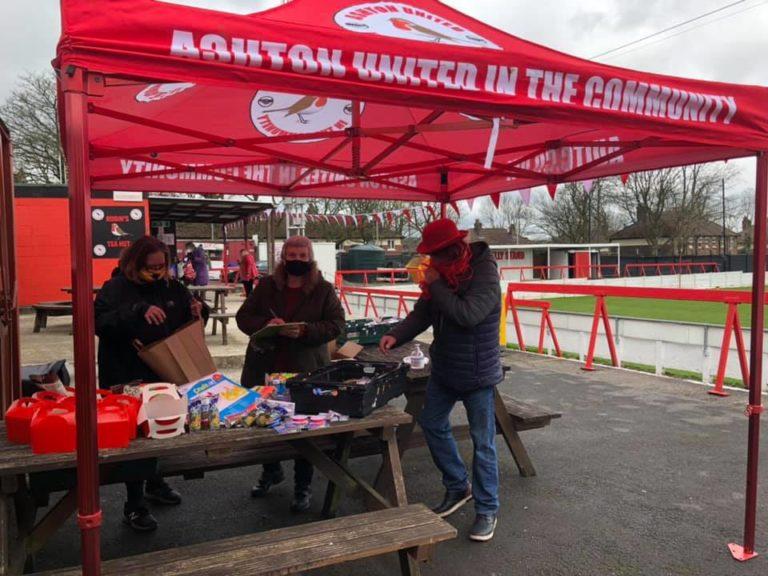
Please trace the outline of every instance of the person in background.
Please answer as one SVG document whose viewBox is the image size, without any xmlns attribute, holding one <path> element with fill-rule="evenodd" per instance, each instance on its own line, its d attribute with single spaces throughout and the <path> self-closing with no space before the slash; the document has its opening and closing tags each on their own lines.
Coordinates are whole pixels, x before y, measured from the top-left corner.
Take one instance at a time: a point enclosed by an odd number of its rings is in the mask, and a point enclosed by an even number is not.
<svg viewBox="0 0 768 576">
<path fill-rule="evenodd" d="M 99 386 L 103 388 L 139 381 L 149 383 L 161 380 L 139 357 L 134 341 L 147 345 L 164 338 L 194 319 L 206 316 L 207 310 L 202 302 L 194 298 L 181 283 L 169 277 L 169 254 L 165 245 L 154 237 L 146 236 L 138 239 L 121 255 L 119 266 L 97 294 L 95 301 L 95 331 L 99 338 L 98 353 Z M 179 505 L 182 497 L 160 477 L 153 475 L 145 481 L 127 482 L 127 501 L 124 507 L 124 522 L 136 531 L 147 532 L 157 529 L 157 522 L 146 506 L 146 500 L 165 505 Z"/>
<path fill-rule="evenodd" d="M 441 472 L 446 491 L 443 502 L 433 510 L 442 517 L 449 516 L 474 497 L 476 517 L 468 537 L 476 541 L 488 541 L 493 537 L 497 523 L 498 497 L 498 465 L 495 444 L 495 386 L 503 380 L 499 349 L 499 331 L 501 307 L 501 294 L 497 264 L 485 242 L 465 243 L 466 231 L 459 231 L 452 220 L 441 219 L 428 224 L 417 252 L 430 255 L 430 267 L 426 269 L 421 296 L 406 319 L 381 339 L 380 348 L 384 353 L 411 340 L 431 326 L 434 338 L 430 350 L 432 366 L 424 407 L 419 420 L 434 462 Z M 474 447 L 472 485 L 455 442 L 449 419 L 455 403 L 464 403 Z"/>
<path fill-rule="evenodd" d="M 311 371 L 326 365 L 330 362 L 328 343 L 337 338 L 345 327 L 344 311 L 332 284 L 323 279 L 315 260 L 311 241 L 307 237 L 295 236 L 287 239 L 283 246 L 280 261 L 274 273 L 259 282 L 237 313 L 236 319 L 239 329 L 249 336 L 266 326 L 304 321 L 303 327 L 284 327 L 276 339 L 248 344 L 242 376 L 242 384 L 247 387 L 265 385 L 265 375 L 276 372 L 298 373 Z M 294 469 L 294 498 L 290 509 L 296 513 L 307 511 L 311 505 L 311 483 L 313 472 L 312 464 L 302 459 L 296 459 Z M 271 488 L 285 479 L 281 463 L 265 464 L 260 481 L 251 491 L 253 497 L 265 497 Z"/>
<path fill-rule="evenodd" d="M 246 248 L 245 248 L 240 251 L 239 269 L 234 280 L 243 284 L 246 296 L 249 296 L 253 290 L 254 283 L 258 278 L 259 272 L 254 258 Z"/>
<path fill-rule="evenodd" d="M 209 283 L 208 258 L 201 244 L 196 247 L 193 242 L 189 242 L 186 246 L 187 255 L 184 262 L 191 264 L 194 272 L 194 277 L 192 280 L 192 285 L 197 286 L 207 286 Z"/>
</svg>

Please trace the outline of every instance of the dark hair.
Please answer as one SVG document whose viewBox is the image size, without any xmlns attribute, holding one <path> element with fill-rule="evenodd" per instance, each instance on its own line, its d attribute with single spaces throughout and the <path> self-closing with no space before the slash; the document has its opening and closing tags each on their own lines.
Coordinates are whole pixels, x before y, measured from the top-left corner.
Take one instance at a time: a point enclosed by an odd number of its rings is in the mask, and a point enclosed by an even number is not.
<svg viewBox="0 0 768 576">
<path fill-rule="evenodd" d="M 121 255 L 119 263 L 120 270 L 127 279 L 133 282 L 139 282 L 139 272 L 146 264 L 149 255 L 159 252 L 163 253 L 166 265 L 169 263 L 169 255 L 167 246 L 162 242 L 156 238 L 149 236 L 143 236 L 132 243 Z"/>
</svg>

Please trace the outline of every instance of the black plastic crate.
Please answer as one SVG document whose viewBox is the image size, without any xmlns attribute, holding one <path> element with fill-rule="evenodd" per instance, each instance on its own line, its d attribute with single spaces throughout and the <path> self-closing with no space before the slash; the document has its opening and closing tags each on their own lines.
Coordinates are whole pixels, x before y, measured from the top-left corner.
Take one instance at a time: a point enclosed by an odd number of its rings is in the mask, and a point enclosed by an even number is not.
<svg viewBox="0 0 768 576">
<path fill-rule="evenodd" d="M 379 322 L 369 319 L 347 320 L 346 325 L 345 336 L 340 339 L 342 344 L 346 341 L 354 341 L 363 346 L 368 345 L 377 344 L 382 337 L 401 322 L 398 318 L 384 317 Z"/>
<path fill-rule="evenodd" d="M 408 368 L 405 364 L 377 362 L 363 362 L 351 360 L 338 362 L 292 379 L 286 383 L 296 407 L 296 414 L 315 414 L 331 410 L 356 418 L 364 417 L 377 408 L 386 405 L 388 401 L 401 395 L 405 389 Z"/>
</svg>

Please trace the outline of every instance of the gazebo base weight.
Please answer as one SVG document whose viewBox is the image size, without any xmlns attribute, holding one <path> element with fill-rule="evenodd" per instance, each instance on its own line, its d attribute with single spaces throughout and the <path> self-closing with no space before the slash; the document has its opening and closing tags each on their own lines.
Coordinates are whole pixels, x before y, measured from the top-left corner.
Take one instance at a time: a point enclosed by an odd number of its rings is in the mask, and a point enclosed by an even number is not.
<svg viewBox="0 0 768 576">
<path fill-rule="evenodd" d="M 746 552 L 743 546 L 735 543 L 731 543 L 727 545 L 734 559 L 738 561 L 743 562 L 750 560 L 758 556 L 758 553 L 754 552 Z"/>
</svg>

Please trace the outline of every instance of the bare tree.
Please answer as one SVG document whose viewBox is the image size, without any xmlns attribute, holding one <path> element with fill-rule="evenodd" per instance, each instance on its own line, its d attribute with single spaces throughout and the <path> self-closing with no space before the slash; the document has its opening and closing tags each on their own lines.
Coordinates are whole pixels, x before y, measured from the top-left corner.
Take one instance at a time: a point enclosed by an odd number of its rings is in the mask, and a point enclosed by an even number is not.
<svg viewBox="0 0 768 576">
<path fill-rule="evenodd" d="M 0 109 L 0 114 L 7 124 L 11 133 L 14 148 L 15 180 L 22 182 L 28 182 L 48 184 L 66 182 L 66 176 L 58 129 L 56 83 L 52 72 L 39 72 L 22 75 L 17 85 Z"/>
<path fill-rule="evenodd" d="M 535 206 L 535 224 L 555 241 L 574 243 L 604 242 L 616 228 L 616 219 L 610 208 L 612 203 L 612 197 L 609 193 L 608 186 L 605 180 L 596 180 L 593 184 L 591 191 L 587 192 L 580 183 L 568 183 L 560 186 L 554 201 L 547 197 L 538 201 Z"/>
<path fill-rule="evenodd" d="M 631 174 L 625 186 L 613 181 L 612 192 L 623 219 L 639 226 L 639 231 L 647 243 L 654 256 L 666 251 L 679 255 L 685 253 L 691 241 L 695 238 L 697 229 L 706 221 L 720 221 L 722 212 L 721 201 L 721 187 L 723 179 L 727 181 L 735 176 L 730 167 L 710 165 L 697 165 Z"/>
<path fill-rule="evenodd" d="M 480 218 L 484 225 L 491 227 L 502 228 L 517 235 L 517 243 L 532 229 L 533 211 L 531 207 L 525 203 L 517 193 L 506 193 L 501 196 L 498 209 L 490 198 L 483 199 L 479 212 Z"/>
</svg>

